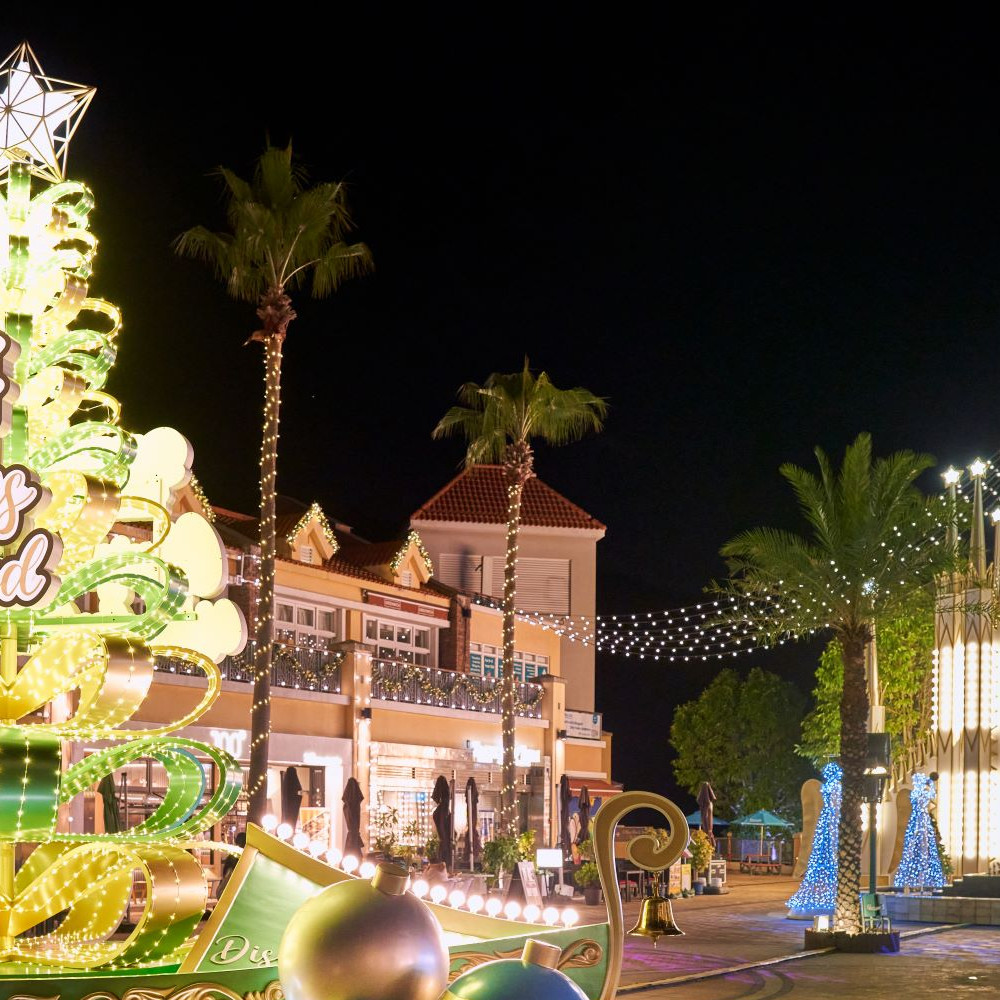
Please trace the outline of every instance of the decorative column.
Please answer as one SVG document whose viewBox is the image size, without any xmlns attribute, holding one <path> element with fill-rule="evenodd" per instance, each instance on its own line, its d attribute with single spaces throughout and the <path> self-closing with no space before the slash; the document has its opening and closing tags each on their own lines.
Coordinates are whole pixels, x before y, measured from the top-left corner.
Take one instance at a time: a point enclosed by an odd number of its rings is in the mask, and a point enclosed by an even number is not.
<svg viewBox="0 0 1000 1000">
<path fill-rule="evenodd" d="M 352 775 L 358 782 L 365 797 L 361 805 L 360 827 L 362 840 L 369 846 L 370 833 L 371 779 L 372 710 L 371 701 L 373 646 L 350 640 L 336 645 L 335 649 L 345 654 L 341 667 L 341 692 L 349 698 L 347 709 L 350 735 L 352 740 Z"/>
<path fill-rule="evenodd" d="M 987 871 L 990 860 L 1000 854 L 1000 829 L 996 821 L 997 790 L 992 765 L 994 728 L 1000 721 L 997 714 L 998 644 L 988 611 L 995 594 L 987 578 L 982 478 L 986 465 L 978 459 L 969 469 L 973 490 L 973 503 L 968 569 L 943 582 L 938 597 L 935 628 L 934 707 L 935 758 L 939 777 L 937 818 L 945 850 L 951 857 L 956 875 Z M 953 502 L 959 473 L 951 468 L 944 475 Z M 957 546 L 957 528 L 949 529 L 948 543 Z"/>
<path fill-rule="evenodd" d="M 557 846 L 560 832 L 559 799 L 558 794 L 559 782 L 565 770 L 565 741 L 560 735 L 565 733 L 565 680 L 549 673 L 538 679 L 544 689 L 542 701 L 542 718 L 549 723 L 544 736 L 544 755 L 548 756 L 551 763 L 549 774 L 548 800 L 550 804 L 546 826 L 546 845 Z"/>
</svg>

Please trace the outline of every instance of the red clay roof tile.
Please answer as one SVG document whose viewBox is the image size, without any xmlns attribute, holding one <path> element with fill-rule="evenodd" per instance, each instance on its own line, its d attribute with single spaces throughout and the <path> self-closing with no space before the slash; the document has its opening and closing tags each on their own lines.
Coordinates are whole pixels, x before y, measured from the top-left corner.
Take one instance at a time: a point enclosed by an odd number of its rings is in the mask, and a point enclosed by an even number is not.
<svg viewBox="0 0 1000 1000">
<path fill-rule="evenodd" d="M 506 523 L 507 499 L 503 468 L 498 465 L 475 465 L 464 470 L 411 516 L 411 521 L 443 521 L 500 524 Z M 531 526 L 605 530 L 605 525 L 538 478 L 534 477 L 526 483 L 522 500 L 522 525 Z"/>
</svg>

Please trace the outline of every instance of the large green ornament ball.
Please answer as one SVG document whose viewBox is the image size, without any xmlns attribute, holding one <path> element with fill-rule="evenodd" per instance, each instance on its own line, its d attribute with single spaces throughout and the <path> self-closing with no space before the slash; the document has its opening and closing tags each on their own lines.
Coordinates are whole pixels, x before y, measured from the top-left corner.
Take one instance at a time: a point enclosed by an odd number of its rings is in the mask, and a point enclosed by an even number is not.
<svg viewBox="0 0 1000 1000">
<path fill-rule="evenodd" d="M 530 940 L 525 945 L 522 958 L 493 961 L 481 965 L 458 977 L 439 1000 L 587 1000 L 586 994 L 575 983 L 554 967 L 560 955 L 560 948 Z"/>
<path fill-rule="evenodd" d="M 407 874 L 405 869 L 381 863 L 372 880 L 352 879 L 332 885 L 302 905 L 293 916 L 281 941 L 278 958 L 279 979 L 287 1000 L 437 1000 L 448 980 L 449 958 L 441 927 L 427 906 L 406 890 Z"/>
</svg>

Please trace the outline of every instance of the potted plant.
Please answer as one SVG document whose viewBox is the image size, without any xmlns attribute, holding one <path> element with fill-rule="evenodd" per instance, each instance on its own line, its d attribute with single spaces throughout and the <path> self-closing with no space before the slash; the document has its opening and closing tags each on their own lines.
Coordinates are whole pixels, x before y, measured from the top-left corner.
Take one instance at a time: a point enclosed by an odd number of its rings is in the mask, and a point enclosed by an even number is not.
<svg viewBox="0 0 1000 1000">
<path fill-rule="evenodd" d="M 713 846 L 706 832 L 699 829 L 692 831 L 688 845 L 688 849 L 691 855 L 691 864 L 694 877 L 692 883 L 695 894 L 702 894 L 706 884 L 706 880 L 702 873 L 706 873 L 713 855 Z"/>
<path fill-rule="evenodd" d="M 590 905 L 597 905 L 600 901 L 600 880 L 597 865 L 590 860 L 582 864 L 576 872 L 574 876 L 576 883 L 583 891 L 586 903 Z"/>
<path fill-rule="evenodd" d="M 482 863 L 483 869 L 489 876 L 488 881 L 491 887 L 495 886 L 501 883 L 505 873 L 512 873 L 518 861 L 522 859 L 517 836 L 495 836 L 483 846 Z"/>
</svg>

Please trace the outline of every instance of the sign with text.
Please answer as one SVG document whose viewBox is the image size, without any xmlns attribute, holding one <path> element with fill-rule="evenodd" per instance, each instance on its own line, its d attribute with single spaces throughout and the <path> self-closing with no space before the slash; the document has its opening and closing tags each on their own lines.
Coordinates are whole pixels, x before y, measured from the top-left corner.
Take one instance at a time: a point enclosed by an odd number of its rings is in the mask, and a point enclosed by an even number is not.
<svg viewBox="0 0 1000 1000">
<path fill-rule="evenodd" d="M 525 905 L 533 904 L 541 909 L 544 905 L 537 878 L 534 863 L 530 861 L 520 861 L 517 866 L 524 893 Z"/>
<path fill-rule="evenodd" d="M 600 740 L 603 726 L 602 713 L 589 713 L 571 710 L 565 710 L 565 721 L 566 735 L 571 738 Z"/>
</svg>

